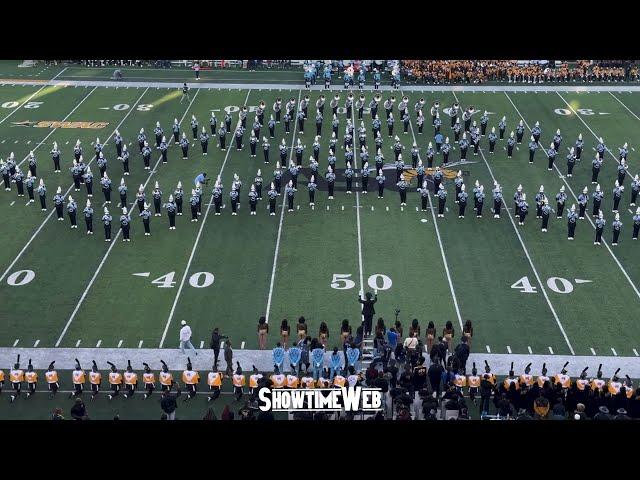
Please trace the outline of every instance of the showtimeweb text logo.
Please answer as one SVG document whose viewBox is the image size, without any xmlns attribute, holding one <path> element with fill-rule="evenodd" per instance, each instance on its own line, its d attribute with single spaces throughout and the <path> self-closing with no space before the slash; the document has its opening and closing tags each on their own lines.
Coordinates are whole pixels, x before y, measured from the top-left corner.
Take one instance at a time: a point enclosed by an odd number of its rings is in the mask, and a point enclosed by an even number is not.
<svg viewBox="0 0 640 480">
<path fill-rule="evenodd" d="M 259 407 L 261 411 L 344 411 L 348 412 L 363 411 L 373 412 L 382 410 L 382 393 L 380 389 L 374 388 L 352 387 L 343 387 L 331 389 L 277 389 L 261 388 L 258 393 Z"/>
</svg>

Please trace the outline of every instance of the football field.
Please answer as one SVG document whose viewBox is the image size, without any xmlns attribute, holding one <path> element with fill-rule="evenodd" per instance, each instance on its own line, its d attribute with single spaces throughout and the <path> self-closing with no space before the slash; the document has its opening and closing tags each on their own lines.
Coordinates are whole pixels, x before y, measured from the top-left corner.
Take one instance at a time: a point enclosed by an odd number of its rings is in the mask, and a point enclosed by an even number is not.
<svg viewBox="0 0 640 480">
<path fill-rule="evenodd" d="M 613 89 L 575 91 L 559 85 L 557 92 L 521 86 L 508 90 L 489 87 L 383 91 L 382 98 L 408 96 L 412 126 L 405 135 L 399 118 L 393 130 L 405 147 L 406 175 L 412 180 L 406 207 L 401 207 L 396 185 L 392 137 L 388 139 L 384 108 L 380 104 L 386 181 L 384 198 L 379 200 L 374 178 L 370 178 L 368 195 L 360 192 L 359 155 L 353 194 L 345 193 L 343 149 L 337 148 L 336 197 L 329 201 L 325 179 L 319 179 L 314 208 L 309 207 L 306 185 L 315 133 L 315 103 L 320 93 L 283 85 L 249 84 L 239 89 L 198 85 L 184 102 L 179 88 L 150 81 L 143 87 L 122 83 L 2 84 L 0 88 L 0 155 L 4 160 L 12 151 L 26 174 L 28 151 L 33 150 L 38 160 L 37 174 L 47 184 L 47 211 L 17 195 L 15 183 L 10 192 L 0 189 L 0 347 L 177 348 L 180 320 L 190 322 L 195 347 L 207 348 L 213 326 L 230 336 L 235 349 L 257 350 L 256 323 L 265 314 L 271 327 L 268 346 L 275 346 L 283 317 L 294 327 L 298 317 L 303 314 L 314 337 L 322 320 L 330 326 L 329 346 L 338 345 L 340 321 L 347 318 L 354 329 L 360 324 L 359 292 L 378 290 L 377 314 L 391 325 L 397 308 L 406 332 L 413 317 L 424 328 L 432 320 L 440 333 L 446 321 L 452 321 L 458 337 L 465 320 L 474 321 L 472 352 L 508 354 L 639 356 L 640 328 L 636 315 L 640 301 L 640 243 L 631 239 L 634 207 L 630 207 L 631 181 L 639 169 L 640 93 Z M 409 150 L 416 140 L 422 157 L 433 134 L 428 107 L 436 100 L 445 108 L 458 101 L 463 108 L 473 105 L 478 125 L 483 111 L 489 111 L 488 133 L 506 115 L 507 134 L 491 156 L 486 136 L 476 157 L 470 147 L 466 162 L 460 163 L 460 150 L 455 146 L 445 171 L 447 195 L 445 218 L 436 218 L 437 198 L 430 195 L 430 209 L 422 212 Z M 609 148 L 598 180 L 605 194 L 602 206 L 606 221 L 602 246 L 594 246 L 594 220 L 590 215 L 578 222 L 575 241 L 567 241 L 567 220 L 551 215 L 548 232 L 541 232 L 533 198 L 542 184 L 555 211 L 555 194 L 565 185 L 568 209 L 586 185 L 591 195 L 591 162 L 600 136 Z M 116 158 L 113 133 L 117 128 L 129 146 L 131 175 L 125 178 L 132 215 L 131 242 L 104 242 L 101 218 L 104 199 L 99 187 L 92 145 L 98 136 L 103 145 L 114 190 L 109 208 L 116 226 L 119 215 L 117 187 L 124 171 Z M 250 157 L 248 140 L 255 109 L 262 100 L 267 104 L 261 137 L 269 134 L 266 124 L 276 98 L 299 100 L 310 95 L 309 115 L 303 133 L 291 122 L 292 133 L 285 135 L 283 123 L 276 124 L 268 165 L 264 164 L 260 140 L 255 158 Z M 277 215 L 269 216 L 267 194 L 282 138 L 291 149 L 299 138 L 306 147 L 293 212 L 287 211 L 284 195 L 277 198 Z M 151 236 L 145 238 L 137 207 L 132 206 L 139 185 L 144 185 L 148 203 L 156 180 L 161 186 L 164 204 L 180 180 L 185 188 L 185 215 L 177 218 L 177 230 L 169 230 L 167 216 L 151 217 Z M 227 151 L 216 148 L 217 136 L 210 138 L 208 156 L 204 156 L 189 127 L 192 114 L 208 130 L 212 110 L 221 123 L 225 112 L 231 112 L 235 126 L 241 106 L 249 106 L 243 150 L 237 152 L 231 132 L 227 136 Z M 185 161 L 178 146 L 170 145 L 167 165 L 160 162 L 160 154 L 154 149 L 151 171 L 144 171 L 135 136 L 143 127 L 152 145 L 155 122 L 160 121 L 168 140 L 175 117 L 192 143 Z M 94 173 L 94 236 L 86 235 L 82 213 L 87 197 L 85 188 L 75 193 L 70 172 L 75 140 L 81 140 L 85 158 Z M 619 245 L 612 246 L 612 191 L 617 175 L 618 146 L 629 143 L 629 170 L 619 211 L 623 226 Z M 470 204 L 463 220 L 458 218 L 453 179 L 461 169 L 469 194 L 477 179 L 487 194 L 482 218 L 477 218 Z M 347 93 L 340 85 L 327 94 L 320 152 L 320 171 L 326 172 L 331 126 L 330 98 L 339 92 L 340 146 L 347 119 L 343 108 Z M 65 222 L 57 222 L 52 200 L 58 185 L 79 204 L 78 229 L 72 230 L 65 211 Z M 205 172 L 212 181 L 204 190 L 202 215 L 197 223 L 191 223 L 187 197 L 198 173 Z M 257 215 L 250 216 L 247 194 L 259 168 L 265 182 Z M 514 216 L 512 197 L 521 183 L 531 209 L 523 227 Z M 571 177 L 567 177 L 566 154 L 580 133 L 584 140 L 584 152 Z M 526 127 L 524 140 L 509 160 L 505 152 L 506 138 L 521 119 Z M 223 181 L 225 206 L 221 216 L 214 216 L 211 189 L 218 173 Z M 545 152 L 558 128 L 564 138 L 553 171 L 548 171 Z M 529 128 L 539 121 L 543 133 L 533 166 L 528 163 Z M 241 207 L 237 216 L 231 216 L 229 193 L 234 174 L 242 180 Z M 501 218 L 493 219 L 491 191 L 495 181 L 502 185 L 505 203 Z M 424 97 L 426 120 L 423 134 L 418 134 L 413 105 Z M 372 168 L 375 153 L 369 110 L 363 113 Z M 50 151 L 55 140 L 62 151 L 62 173 L 54 173 Z M 454 140 L 448 115 L 443 114 L 442 133 Z M 354 145 L 360 124 L 356 113 Z M 443 157 L 437 154 L 433 165 L 440 165 Z M 366 90 L 367 105 L 374 91 Z"/>
</svg>

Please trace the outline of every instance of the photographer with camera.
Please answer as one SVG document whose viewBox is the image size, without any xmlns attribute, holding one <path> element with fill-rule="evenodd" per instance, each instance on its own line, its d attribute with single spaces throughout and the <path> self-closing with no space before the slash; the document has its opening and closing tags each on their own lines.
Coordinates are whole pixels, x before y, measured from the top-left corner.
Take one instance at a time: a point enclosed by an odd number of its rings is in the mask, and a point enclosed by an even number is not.
<svg viewBox="0 0 640 480">
<path fill-rule="evenodd" d="M 218 326 L 213 329 L 210 343 L 210 347 L 214 353 L 214 364 L 217 368 L 218 359 L 220 351 L 222 340 L 228 339 L 228 336 L 220 335 Z"/>
</svg>

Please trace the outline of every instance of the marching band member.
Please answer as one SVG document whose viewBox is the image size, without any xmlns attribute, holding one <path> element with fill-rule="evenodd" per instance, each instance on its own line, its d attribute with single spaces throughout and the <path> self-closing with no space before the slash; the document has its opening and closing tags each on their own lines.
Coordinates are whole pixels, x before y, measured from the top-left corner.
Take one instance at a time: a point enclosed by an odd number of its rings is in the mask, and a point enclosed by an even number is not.
<svg viewBox="0 0 640 480">
<path fill-rule="evenodd" d="M 248 193 L 249 199 L 250 211 L 250 215 L 257 215 L 256 210 L 258 195 L 256 192 L 256 188 L 254 184 L 252 184 L 250 188 L 250 192 Z"/>
<path fill-rule="evenodd" d="M 84 385 L 86 382 L 85 373 L 82 369 L 79 361 L 76 357 L 75 361 L 76 363 L 74 370 L 72 372 L 72 380 L 74 391 L 70 393 L 69 398 L 78 397 L 82 395 L 84 389 Z"/>
<path fill-rule="evenodd" d="M 207 156 L 208 145 L 209 139 L 209 135 L 206 131 L 206 127 L 202 126 L 202 132 L 199 137 L 203 156 Z"/>
<path fill-rule="evenodd" d="M 620 370 L 620 368 L 618 368 L 614 373 L 607 385 L 608 392 L 612 395 L 617 395 L 620 391 L 622 384 L 619 380 L 619 379 L 617 375 Z"/>
<path fill-rule="evenodd" d="M 602 162 L 604 159 L 604 153 L 606 149 L 606 145 L 604 144 L 603 139 L 601 136 L 599 139 L 599 143 L 597 144 L 596 149 L 597 155 Z"/>
<path fill-rule="evenodd" d="M 138 383 L 137 374 L 133 371 L 130 360 L 128 360 L 128 364 L 124 375 L 125 389 L 126 393 L 124 395 L 125 399 L 129 397 L 133 396 L 137 388 Z"/>
<path fill-rule="evenodd" d="M 168 201 L 164 206 L 167 211 L 169 222 L 169 230 L 176 230 L 175 224 L 175 220 L 176 216 L 177 206 L 174 200 L 174 196 L 170 194 Z"/>
<path fill-rule="evenodd" d="M 541 209 L 541 213 L 542 223 L 541 231 L 545 233 L 547 232 L 548 224 L 551 211 L 551 207 L 549 206 L 549 202 L 548 198 L 545 197 L 543 201 L 543 205 Z"/>
<path fill-rule="evenodd" d="M 498 125 L 499 131 L 499 139 L 502 140 L 504 139 L 504 135 L 506 128 L 506 116 L 503 116 Z"/>
<path fill-rule="evenodd" d="M 574 240 L 576 224 L 577 222 L 577 216 L 575 204 L 573 204 L 569 212 L 567 217 L 568 223 L 568 240 Z"/>
<path fill-rule="evenodd" d="M 93 215 L 94 211 L 92 207 L 91 208 L 91 203 L 89 199 L 88 200 L 87 198 L 86 205 L 83 211 L 87 230 L 87 235 L 93 235 Z"/>
<path fill-rule="evenodd" d="M 459 206 L 459 218 L 464 218 L 466 206 L 467 204 L 468 194 L 466 191 L 466 186 L 462 182 L 460 189 L 460 191 L 457 196 L 457 202 Z"/>
<path fill-rule="evenodd" d="M 177 119 L 178 118 L 174 118 L 174 122 L 172 127 L 173 139 L 174 144 L 178 144 L 179 143 L 180 135 L 180 126 Z"/>
<path fill-rule="evenodd" d="M 595 228 L 596 226 L 594 245 L 598 245 L 598 247 L 601 243 L 602 235 L 604 227 L 606 223 L 605 219 L 604 218 L 603 213 L 601 210 L 598 212 L 598 216 L 595 221 Z"/>
<path fill-rule="evenodd" d="M 523 388 L 527 387 L 527 388 L 532 386 L 534 382 L 533 377 L 530 373 L 531 371 L 531 363 L 529 363 L 525 368 L 524 373 L 520 375 L 519 380 L 520 387 Z"/>
<path fill-rule="evenodd" d="M 536 195 L 535 197 L 536 207 L 536 218 L 540 219 L 542 215 L 542 212 L 541 212 L 543 204 L 544 204 L 544 200 L 546 197 L 544 193 L 544 187 L 545 186 L 541 185 L 539 191 Z"/>
<path fill-rule="evenodd" d="M 526 194 L 522 193 L 520 200 L 518 204 L 519 220 L 519 225 L 523 226 L 524 224 L 525 217 L 527 216 L 528 212 L 528 204 L 526 201 Z"/>
<path fill-rule="evenodd" d="M 70 221 L 71 225 L 71 229 L 77 228 L 76 214 L 77 210 L 77 205 L 76 203 L 70 195 L 68 198 L 68 202 L 67 206 L 66 206 Z"/>
<path fill-rule="evenodd" d="M 509 376 L 504 379 L 503 384 L 503 389 L 507 392 L 510 388 L 511 384 L 515 385 L 516 390 L 519 390 L 520 386 L 518 377 L 516 377 L 513 368 L 513 362 L 511 362 L 510 370 L 508 375 Z"/>
<path fill-rule="evenodd" d="M 196 395 L 197 391 L 197 385 L 200 381 L 200 377 L 199 373 L 195 370 L 193 370 L 191 362 L 189 356 L 186 368 L 182 374 L 182 381 L 186 386 L 188 394 L 184 401 L 188 401 Z"/>
<path fill-rule="evenodd" d="M 155 212 L 154 216 L 161 216 L 161 210 L 162 192 L 160 189 L 158 180 L 155 183 L 154 189 L 152 192 L 153 199 L 154 203 L 154 208 Z"/>
<path fill-rule="evenodd" d="M 9 372 L 9 376 L 13 391 L 10 397 L 10 403 L 13 403 L 14 400 L 19 397 L 21 392 L 22 384 L 25 380 L 25 375 L 24 371 L 20 367 L 20 355 L 18 354 L 16 362 L 13 367 Z"/>
<path fill-rule="evenodd" d="M 534 162 L 534 156 L 535 152 L 538 148 L 538 144 L 533 135 L 530 137 L 529 150 L 529 164 L 533 164 Z"/>
<path fill-rule="evenodd" d="M 591 390 L 595 390 L 597 389 L 601 391 L 604 391 L 604 386 L 605 388 L 606 382 L 601 378 L 602 376 L 602 372 L 601 370 L 602 364 L 600 364 L 597 373 L 596 378 L 592 378 L 590 384 Z"/>
<path fill-rule="evenodd" d="M 636 174 L 631 184 L 631 200 L 629 205 L 632 206 L 636 206 L 636 202 L 638 195 L 640 192 L 640 175 Z"/>
<path fill-rule="evenodd" d="M 469 388 L 469 396 L 473 403 L 476 404 L 476 396 L 479 391 L 480 383 L 482 378 L 477 374 L 477 370 L 475 362 L 473 362 L 473 366 L 471 371 L 471 375 L 467 376 L 467 384 Z"/>
<path fill-rule="evenodd" d="M 536 381 L 539 387 L 543 388 L 544 384 L 550 380 L 548 376 L 547 375 L 546 377 L 547 373 L 546 363 L 543 363 L 543 366 L 541 371 L 541 375 L 537 377 Z"/>
<path fill-rule="evenodd" d="M 189 159 L 188 158 L 189 141 L 187 138 L 186 133 L 182 132 L 182 137 L 179 143 L 182 150 L 183 156 L 183 160 Z"/>
<path fill-rule="evenodd" d="M 617 179 L 615 183 L 613 191 L 613 198 L 614 202 L 612 212 L 617 214 L 618 210 L 620 201 L 624 190 L 624 186 L 621 185 Z"/>
<path fill-rule="evenodd" d="M 207 397 L 207 402 L 215 400 L 220 396 L 221 392 L 222 381 L 224 377 L 223 373 L 218 371 L 217 366 L 213 364 L 212 371 L 208 372 L 207 379 L 207 383 L 209 387 L 209 391 L 212 393 Z"/>
<path fill-rule="evenodd" d="M 633 240 L 637 240 L 638 239 L 638 235 L 640 231 L 640 208 L 639 206 L 636 210 L 635 214 L 633 217 L 633 234 L 632 238 Z"/>
<path fill-rule="evenodd" d="M 620 233 L 622 226 L 622 222 L 620 221 L 620 217 L 619 213 L 616 213 L 614 222 L 612 224 L 613 233 L 612 246 L 617 246 Z"/>
<path fill-rule="evenodd" d="M 151 370 L 148 364 L 143 362 L 144 370 L 143 377 L 143 381 L 145 389 L 144 398 L 145 399 L 152 395 L 152 394 L 155 389 L 155 374 Z"/>
<path fill-rule="evenodd" d="M 60 186 L 59 186 L 54 197 L 54 204 L 56 211 L 58 221 L 64 221 L 63 211 L 65 198 L 62 194 L 62 190 Z"/>
<path fill-rule="evenodd" d="M 27 370 L 24 375 L 25 375 L 25 379 L 27 383 L 28 390 L 26 395 L 28 399 L 35 393 L 37 385 L 38 377 L 37 373 L 33 370 L 33 366 L 30 358 L 29 360 Z"/>
<path fill-rule="evenodd" d="M 558 152 L 555 146 L 555 143 L 552 143 L 546 153 L 548 158 L 548 171 L 552 171 L 553 170 L 554 162 Z"/>
<path fill-rule="evenodd" d="M 492 127 L 491 132 L 488 137 L 489 143 L 489 152 L 490 154 L 494 154 L 495 146 L 497 140 L 497 136 L 495 132 L 495 127 Z"/>
<path fill-rule="evenodd" d="M 58 146 L 57 142 L 53 142 L 53 147 L 51 151 L 52 158 L 54 165 L 54 173 L 59 173 L 61 172 L 60 161 L 61 153 Z"/>
<path fill-rule="evenodd" d="M 169 392 L 173 388 L 174 384 L 173 376 L 172 375 L 168 368 L 168 365 L 162 360 L 160 360 L 162 366 L 161 370 L 159 374 L 159 379 L 162 391 L 165 392 Z"/>
<path fill-rule="evenodd" d="M 108 376 L 108 381 L 110 385 L 111 393 L 107 396 L 110 401 L 115 396 L 119 395 L 121 388 L 123 379 L 121 373 L 117 369 L 115 365 L 111 362 L 107 361 L 107 364 L 109 364 L 111 370 Z"/>
<path fill-rule="evenodd" d="M 563 184 L 560 188 L 559 193 L 555 196 L 557 204 L 556 207 L 556 211 L 557 219 L 561 219 L 563 217 L 563 213 L 565 204 L 567 197 L 564 186 Z"/>
<path fill-rule="evenodd" d="M 105 203 L 107 204 L 111 204 L 110 196 L 111 194 L 112 189 L 111 184 L 112 183 L 106 172 L 105 172 L 102 177 L 100 181 L 102 191 L 105 199 Z"/>
<path fill-rule="evenodd" d="M 235 373 L 232 377 L 232 381 L 234 389 L 234 398 L 238 401 L 241 399 L 244 393 L 243 388 L 246 383 L 246 377 L 242 373 L 242 369 L 239 362 L 237 362 L 237 367 Z"/>
<path fill-rule="evenodd" d="M 589 381 L 586 378 L 588 367 L 585 367 L 581 373 L 578 379 L 576 379 L 575 384 L 578 391 L 584 391 L 587 385 L 589 385 Z"/>
<path fill-rule="evenodd" d="M 598 176 L 602 166 L 603 161 L 604 160 L 597 155 L 596 156 L 592 162 L 592 184 L 596 184 L 598 181 Z"/>
<path fill-rule="evenodd" d="M 123 163 L 123 175 L 127 176 L 130 174 L 129 169 L 129 157 L 130 155 L 126 145 L 127 144 L 123 145 L 121 155 L 118 156 L 119 160 Z"/>
<path fill-rule="evenodd" d="M 144 234 L 145 236 L 149 236 L 151 235 L 150 230 L 150 223 L 151 211 L 149 210 L 150 206 L 149 204 L 145 202 L 144 205 L 144 209 L 139 214 L 143 221 L 144 230 Z"/>
<path fill-rule="evenodd" d="M 92 363 L 92 369 L 89 374 L 89 379 L 90 381 L 92 394 L 91 399 L 92 401 L 96 397 L 99 392 L 102 378 L 102 376 L 98 369 L 95 359 Z"/>
<path fill-rule="evenodd" d="M 582 193 L 580 194 L 578 198 L 579 214 L 579 220 L 583 220 L 585 216 L 585 212 L 587 205 L 589 197 L 588 194 L 588 190 L 586 186 L 585 186 Z"/>
<path fill-rule="evenodd" d="M 439 188 L 436 194 L 437 195 L 439 200 L 438 209 L 438 217 L 440 218 L 444 218 L 444 212 L 447 194 L 443 183 L 440 183 Z"/>
<path fill-rule="evenodd" d="M 126 206 L 122 210 L 122 214 L 120 218 L 121 229 L 123 233 L 123 242 L 130 242 L 130 225 L 131 219 L 129 215 Z"/>
<path fill-rule="evenodd" d="M 143 150 L 145 142 L 147 138 L 143 128 L 141 128 L 137 137 L 137 139 L 139 147 L 140 153 Z"/>
<path fill-rule="evenodd" d="M 516 141 L 514 138 L 514 132 L 512 131 L 507 141 L 507 158 L 512 158 L 513 150 L 514 147 L 516 143 Z"/>
<path fill-rule="evenodd" d="M 597 216 L 600 210 L 601 203 L 604 196 L 604 192 L 602 192 L 599 184 L 598 183 L 595 190 L 592 194 L 593 199 L 593 203 L 592 216 Z"/>
<path fill-rule="evenodd" d="M 581 154 L 583 149 L 584 143 L 582 139 L 582 134 L 580 133 L 575 143 L 575 150 L 576 160 L 579 161 L 581 160 Z"/>
<path fill-rule="evenodd" d="M 105 206 L 104 208 L 104 214 L 102 218 L 102 221 L 104 225 L 105 238 L 105 242 L 110 242 L 111 240 L 111 223 L 113 219 L 109 212 L 109 211 Z"/>
</svg>

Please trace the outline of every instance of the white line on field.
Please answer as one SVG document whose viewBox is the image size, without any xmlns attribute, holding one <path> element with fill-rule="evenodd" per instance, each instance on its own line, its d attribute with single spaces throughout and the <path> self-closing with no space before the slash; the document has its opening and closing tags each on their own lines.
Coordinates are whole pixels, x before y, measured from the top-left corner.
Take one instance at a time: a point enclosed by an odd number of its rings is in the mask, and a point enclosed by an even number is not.
<svg viewBox="0 0 640 480">
<path fill-rule="evenodd" d="M 200 343 L 200 347 L 198 348 L 203 349 L 204 347 L 204 341 L 201 341 Z"/>
<path fill-rule="evenodd" d="M 639 356 L 637 351 L 634 347 L 633 352 L 635 356 Z"/>
<path fill-rule="evenodd" d="M 506 347 L 509 354 L 510 354 L 512 353 L 511 348 L 511 347 L 507 345 L 507 347 Z"/>
<path fill-rule="evenodd" d="M 201 220 L 200 226 L 185 269 L 167 320 L 165 328 L 158 348 L 162 348 L 178 302 L 188 274 L 190 266 L 192 262 L 204 227 L 213 201 L 213 193 L 207 205 L 205 213 Z M 233 151 L 230 144 L 219 172 L 219 176 L 222 177 L 223 172 L 231 151 Z M 248 90 L 245 101 L 245 105 L 248 100 L 251 90 Z"/>
<path fill-rule="evenodd" d="M 614 356 L 617 356 L 617 354 L 616 350 L 612 347 L 611 346 L 611 350 Z"/>
<path fill-rule="evenodd" d="M 13 347 L 16 347 L 19 342 L 19 339 L 16 339 L 13 344 Z"/>
<path fill-rule="evenodd" d="M 640 120 L 640 117 L 639 117 L 631 110 L 616 96 L 610 91 L 608 93 L 622 105 L 628 112 L 638 120 Z"/>
<path fill-rule="evenodd" d="M 359 289 L 361 297 L 365 296 L 364 295 L 363 268 L 362 249 L 362 237 L 361 230 L 360 209 L 359 192 L 357 189 L 358 184 L 357 179 L 359 173 L 355 173 L 356 181 L 356 203 L 357 235 L 358 251 L 359 273 L 360 289 Z M 357 162 L 358 152 L 354 152 L 353 158 L 354 170 L 357 172 Z M 354 117 L 353 113 L 355 112 L 355 106 L 352 106 L 352 116 Z M 361 316 L 361 320 L 365 320 L 363 316 Z"/>
<path fill-rule="evenodd" d="M 241 345 L 241 349 L 244 349 L 245 345 L 245 341 L 242 341 Z"/>
<path fill-rule="evenodd" d="M 37 347 L 40 342 L 39 338 L 38 340 L 36 340 L 34 344 L 34 348 Z"/>
<path fill-rule="evenodd" d="M 120 348 L 123 342 L 123 341 L 121 338 L 118 343 L 117 348 Z"/>
<path fill-rule="evenodd" d="M 224 342 L 225 344 L 224 340 L 221 340 L 220 347 L 221 349 L 224 348 Z"/>
<path fill-rule="evenodd" d="M 143 343 L 143 340 L 140 340 L 138 346 L 138 348 L 141 348 Z"/>
<path fill-rule="evenodd" d="M 59 345 L 80 308 L 90 289 L 96 279 L 111 251 L 116 244 L 122 230 L 120 228 L 116 234 L 108 249 L 94 273 L 72 313 L 67 322 L 56 343 L 56 347 Z M 180 122 L 181 124 L 198 94 L 197 91 L 193 98 L 187 107 Z M 149 182 L 152 176 L 148 176 L 146 181 L 143 185 L 144 189 Z M 148 87 L 138 99 L 137 104 L 148 89 Z M 154 168 L 156 168 L 162 157 L 160 156 Z M 169 145 L 173 141 L 173 137 L 170 138 Z M 135 201 L 131 203 L 131 208 L 133 208 Z M 53 213 L 53 209 L 50 215 L 50 217 Z M 130 111 L 134 110 L 133 106 Z"/>
<path fill-rule="evenodd" d="M 67 120 L 80 106 L 98 87 L 94 87 L 91 91 L 82 98 L 71 111 L 70 113 L 63 118 L 63 122 Z M 55 128 L 50 131 L 40 143 L 34 147 L 34 151 L 42 144 L 52 135 L 59 129 Z M 28 159 L 29 155 L 24 157 L 24 159 L 17 164 L 20 165 Z M 28 144 L 32 141 L 28 141 L 27 144 Z"/>
<path fill-rule="evenodd" d="M 491 351 L 489 345 L 486 345 L 486 347 L 487 353 L 491 353 Z"/>
<path fill-rule="evenodd" d="M 551 346 L 548 347 L 550 354 L 554 355 L 552 354 L 554 354 L 553 350 Z M 573 355 L 573 352 L 572 353 Z"/>
<path fill-rule="evenodd" d="M 75 344 L 76 348 L 79 347 L 80 343 L 81 345 L 81 340 L 77 340 L 76 345 Z"/>
<path fill-rule="evenodd" d="M 429 204 L 431 208 L 431 212 L 441 254 L 453 301 L 461 330 L 463 328 L 463 324 L 458 304 L 449 269 L 444 251 L 442 240 L 440 236 L 438 224 L 436 219 L 430 192 L 428 194 Z M 413 141 L 417 143 L 417 141 L 413 127 L 413 125 L 410 121 L 411 132 L 412 132 Z M 418 154 L 418 158 L 420 159 L 420 154 Z"/>
<path fill-rule="evenodd" d="M 533 353 L 531 347 L 529 346 L 527 347 L 529 354 L 532 354 Z"/>
<path fill-rule="evenodd" d="M 284 208 L 286 200 L 286 195 L 283 195 L 282 209 L 280 217 L 277 237 L 272 268 L 269 290 L 265 318 L 267 324 L 269 320 L 270 311 L 275 280 L 275 275 L 277 267 L 277 263 L 284 215 Z M 289 161 L 290 163 L 293 155 L 293 150 L 298 122 L 296 121 L 294 125 Z M 300 89 L 297 104 L 297 108 L 299 108 L 301 93 Z"/>
<path fill-rule="evenodd" d="M 11 206 L 13 206 L 15 203 L 15 201 L 12 201 L 10 205 Z"/>
<path fill-rule="evenodd" d="M 96 345 L 96 348 L 99 348 L 102 342 L 101 338 L 100 341 L 99 339 Z"/>
<path fill-rule="evenodd" d="M 0 281 L 1 283 L 11 270 L 15 264 L 21 257 L 26 250 L 42 229 L 46 223 L 52 216 L 56 209 L 52 209 L 47 217 L 43 220 L 41 224 L 28 241 L 9 266 L 0 277 Z M 146 92 L 146 89 L 142 94 L 136 101 L 131 109 L 127 113 L 122 120 L 110 135 L 113 135 L 118 128 L 122 125 L 130 113 L 134 111 L 136 106 L 140 101 Z M 67 196 L 71 190 L 75 186 L 72 184 L 67 190 L 64 195 Z M 95 157 L 94 155 L 87 165 L 88 167 L 94 161 Z"/>
<path fill-rule="evenodd" d="M 591 347 L 590 350 L 593 356 L 594 355 L 595 357 L 596 353 L 595 349 Z"/>
</svg>

